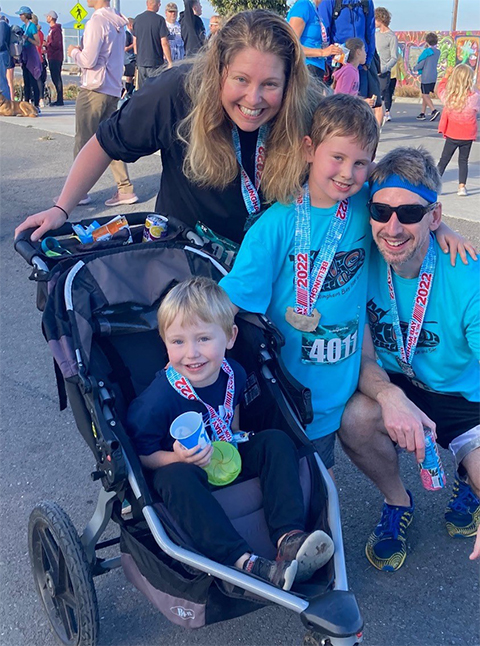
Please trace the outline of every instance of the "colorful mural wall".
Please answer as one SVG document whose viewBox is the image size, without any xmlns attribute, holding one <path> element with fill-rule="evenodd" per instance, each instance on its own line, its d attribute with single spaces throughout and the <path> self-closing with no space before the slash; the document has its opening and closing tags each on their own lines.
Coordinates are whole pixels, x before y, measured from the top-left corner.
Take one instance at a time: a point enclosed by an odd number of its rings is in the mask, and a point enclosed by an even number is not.
<svg viewBox="0 0 480 646">
<path fill-rule="evenodd" d="M 480 37 L 480 31 L 455 32 L 437 31 L 438 41 L 438 47 L 441 51 L 438 69 L 438 79 L 442 78 L 447 68 L 462 63 L 470 65 L 475 73 L 477 86 L 480 91 L 479 59 Z M 412 71 L 425 45 L 425 37 L 428 32 L 424 31 L 396 31 L 399 47 L 399 71 L 397 84 L 406 90 L 411 89 L 413 93 L 420 88 L 420 76 Z"/>
</svg>

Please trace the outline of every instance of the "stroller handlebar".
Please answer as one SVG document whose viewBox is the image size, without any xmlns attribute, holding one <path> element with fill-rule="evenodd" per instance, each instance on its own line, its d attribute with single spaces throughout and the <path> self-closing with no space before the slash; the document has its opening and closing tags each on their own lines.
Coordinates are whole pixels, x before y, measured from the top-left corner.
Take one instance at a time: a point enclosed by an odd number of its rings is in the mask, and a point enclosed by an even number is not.
<svg viewBox="0 0 480 646">
<path fill-rule="evenodd" d="M 35 243 L 31 241 L 31 236 L 35 229 L 34 227 L 21 232 L 19 236 L 14 240 L 14 247 L 16 252 L 32 267 L 34 257 L 41 255 L 39 243 Z M 202 245 L 202 241 L 191 227 L 177 218 L 170 216 L 168 218 L 169 227 L 172 233 L 177 234 L 183 233 L 186 238 L 200 246 Z M 46 232 L 42 238 L 53 237 L 71 236 L 73 231 L 71 222 L 65 222 L 60 228 Z M 152 214 L 149 212 L 135 212 L 128 215 L 128 221 L 131 226 L 142 225 L 145 221 L 146 216 Z M 96 220 L 101 226 L 111 220 L 111 216 L 99 216 L 101 217 L 86 218 L 79 221 L 78 223 L 86 227 Z"/>
</svg>

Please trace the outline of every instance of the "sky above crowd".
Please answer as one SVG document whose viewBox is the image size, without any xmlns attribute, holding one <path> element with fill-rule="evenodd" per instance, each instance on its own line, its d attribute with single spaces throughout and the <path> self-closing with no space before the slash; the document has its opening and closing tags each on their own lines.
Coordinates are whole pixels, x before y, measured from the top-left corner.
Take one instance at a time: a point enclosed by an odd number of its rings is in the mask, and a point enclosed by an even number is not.
<svg viewBox="0 0 480 646">
<path fill-rule="evenodd" d="M 396 30 L 449 30 L 451 26 L 454 0 L 378 0 L 375 6 L 384 6 L 390 10 L 392 14 L 391 29 Z M 68 23 L 73 19 L 68 12 L 76 4 L 76 0 L 29 0 L 29 2 L 16 2 L 12 0 L 0 0 L 1 12 L 10 15 L 14 15 L 21 5 L 26 4 L 43 20 L 45 14 L 53 8 L 59 15 L 59 22 Z M 480 3 L 476 0 L 458 0 L 458 9 L 457 30 L 463 30 L 473 29 L 480 30 Z M 135 16 L 145 10 L 145 0 L 120 0 L 122 13 L 129 16 Z M 202 0 L 203 8 L 203 17 L 208 19 L 214 12 L 213 8 L 206 0 Z M 183 0 L 177 0 L 180 9 L 183 9 Z M 80 0 L 81 4 L 87 9 L 86 1 Z M 162 0 L 162 5 L 166 4 L 169 0 Z M 159 14 L 164 15 L 162 6 Z"/>
</svg>

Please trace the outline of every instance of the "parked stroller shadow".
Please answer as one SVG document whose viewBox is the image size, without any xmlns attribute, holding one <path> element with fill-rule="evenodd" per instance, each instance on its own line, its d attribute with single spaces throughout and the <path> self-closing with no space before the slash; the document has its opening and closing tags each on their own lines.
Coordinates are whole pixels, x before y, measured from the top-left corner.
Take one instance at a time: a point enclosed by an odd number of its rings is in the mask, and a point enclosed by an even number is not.
<svg viewBox="0 0 480 646">
<path fill-rule="evenodd" d="M 363 622 L 353 593 L 348 590 L 337 491 L 328 473 L 303 429 L 312 419 L 310 392 L 287 373 L 279 354 L 284 340 L 267 317 L 243 313 L 237 316 L 239 335 L 231 356 L 239 358 L 249 377 L 241 409 L 241 428 L 260 432 L 266 428 L 280 428 L 294 440 L 301 458 L 300 467 L 307 530 L 323 529 L 331 534 L 335 544 L 335 556 L 306 583 L 295 583 L 289 593 L 242 571 L 214 562 L 198 552 L 149 485 L 150 474 L 143 470 L 123 423 L 129 402 L 149 385 L 159 367 L 166 364 L 166 352 L 157 330 L 156 311 L 162 298 L 172 285 L 196 274 L 219 280 L 227 271 L 215 257 L 214 250 L 183 224 L 170 218 L 167 238 L 140 245 L 145 213 L 128 215 L 134 243 L 125 245 L 123 238 L 85 249 L 72 235 L 70 224 L 50 233 L 67 252 L 56 257 L 45 256 L 39 244 L 30 242 L 28 231 L 15 241 L 15 248 L 33 268 L 31 278 L 38 282 L 37 307 L 43 311 L 42 329 L 53 354 L 62 408 L 70 403 L 78 429 L 95 456 L 96 469 L 90 476 L 101 484 L 96 510 L 80 538 L 68 516 L 55 502 L 41 502 L 32 510 L 29 526 L 29 552 L 37 589 L 59 643 L 71 646 L 95 646 L 99 625 L 94 578 L 121 565 L 128 579 L 173 623 L 193 629 L 242 615 L 269 604 L 277 604 L 297 613 L 306 627 L 305 645 L 353 646 L 361 641 Z M 272 545 L 264 517 L 262 496 L 258 479 L 240 480 L 214 493 L 237 530 L 259 555 L 275 559 L 276 548 Z M 119 525 L 119 537 L 100 541 L 110 520 Z M 119 544 L 121 556 L 101 558 L 101 550 Z"/>
</svg>

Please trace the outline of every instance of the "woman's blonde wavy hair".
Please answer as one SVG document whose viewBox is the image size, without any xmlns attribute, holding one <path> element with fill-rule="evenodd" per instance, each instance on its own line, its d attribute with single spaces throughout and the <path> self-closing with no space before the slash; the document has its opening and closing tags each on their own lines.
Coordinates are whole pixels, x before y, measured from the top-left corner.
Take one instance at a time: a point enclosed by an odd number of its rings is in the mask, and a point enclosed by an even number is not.
<svg viewBox="0 0 480 646">
<path fill-rule="evenodd" d="M 460 111 L 465 107 L 468 98 L 472 90 L 474 75 L 472 68 L 465 64 L 460 64 L 455 67 L 448 80 L 446 86 L 445 98 L 444 103 L 447 108 L 451 110 Z"/>
<path fill-rule="evenodd" d="M 230 18 L 218 33 L 211 44 L 197 55 L 187 79 L 186 88 L 193 105 L 191 112 L 179 125 L 178 134 L 187 147 L 183 170 L 188 179 L 200 186 L 223 189 L 233 181 L 239 172 L 231 135 L 232 123 L 222 106 L 221 91 L 227 68 L 237 54 L 246 48 L 254 48 L 260 52 L 274 54 L 284 62 L 286 79 L 283 100 L 279 111 L 271 122 L 266 147 L 266 158 L 262 179 L 262 192 L 267 202 L 280 201 L 286 203 L 300 190 L 306 167 L 302 150 L 303 137 L 308 134 L 311 120 L 317 101 L 325 92 L 324 86 L 310 77 L 305 62 L 303 51 L 295 34 L 287 22 L 272 12 L 261 9 L 241 12 Z"/>
</svg>

